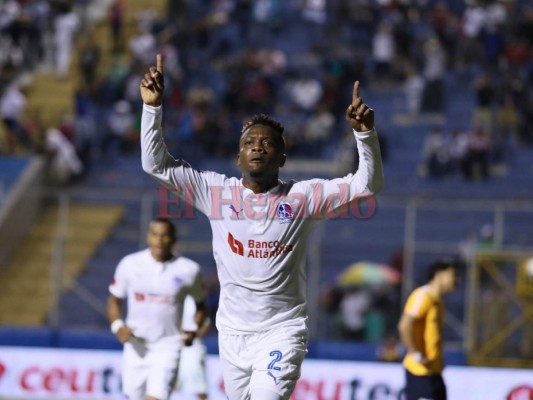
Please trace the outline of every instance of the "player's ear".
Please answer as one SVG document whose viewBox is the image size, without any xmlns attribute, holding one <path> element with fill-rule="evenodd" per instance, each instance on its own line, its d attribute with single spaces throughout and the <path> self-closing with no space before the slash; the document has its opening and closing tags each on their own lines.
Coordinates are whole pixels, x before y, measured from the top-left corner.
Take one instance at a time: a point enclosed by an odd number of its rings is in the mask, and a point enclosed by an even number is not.
<svg viewBox="0 0 533 400">
<path fill-rule="evenodd" d="M 283 154 L 280 156 L 279 167 L 281 168 L 283 167 L 286 161 L 287 156 L 285 155 L 287 154 Z"/>
<path fill-rule="evenodd" d="M 237 157 L 236 163 L 240 168 L 240 155 L 238 152 Z"/>
</svg>

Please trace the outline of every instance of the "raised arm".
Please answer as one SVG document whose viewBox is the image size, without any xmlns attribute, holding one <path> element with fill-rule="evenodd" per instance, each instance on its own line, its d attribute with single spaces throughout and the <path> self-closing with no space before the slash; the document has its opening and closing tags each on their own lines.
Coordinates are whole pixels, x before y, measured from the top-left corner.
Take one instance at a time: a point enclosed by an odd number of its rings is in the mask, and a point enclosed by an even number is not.
<svg viewBox="0 0 533 400">
<path fill-rule="evenodd" d="M 353 179 L 352 187 L 355 191 L 368 192 L 368 194 L 377 194 L 383 189 L 383 171 L 381 155 L 378 138 L 374 125 L 374 110 L 366 105 L 360 95 L 360 82 L 356 81 L 353 88 L 352 102 L 347 109 L 346 114 L 346 119 L 354 131 L 357 142 L 357 146 L 359 155 L 359 167 Z"/>
<path fill-rule="evenodd" d="M 150 67 L 148 72 L 144 76 L 141 82 L 140 87 L 141 96 L 144 104 L 154 107 L 161 107 L 164 88 L 164 77 L 163 73 L 164 69 L 164 62 L 161 54 L 157 54 L 156 59 L 156 66 Z"/>
<path fill-rule="evenodd" d="M 373 130 L 374 126 L 374 111 L 365 104 L 360 96 L 359 81 L 354 82 L 352 97 L 352 103 L 348 107 L 346 111 L 346 119 L 354 130 L 357 132 L 367 132 Z"/>
<path fill-rule="evenodd" d="M 364 103 L 360 95 L 359 81 L 355 81 L 353 88 L 352 101 L 346 111 L 345 118 L 353 129 L 357 145 L 357 149 L 359 156 L 359 166 L 357 170 L 343 177 L 329 180 L 314 180 L 312 188 L 312 192 L 321 191 L 319 196 L 310 195 L 311 198 L 320 200 L 312 202 L 310 212 L 316 216 L 330 215 L 362 197 L 374 195 L 380 192 L 383 187 L 383 168 L 378 138 L 374 125 L 374 111 Z"/>
<path fill-rule="evenodd" d="M 162 102 L 164 87 L 164 79 L 163 75 L 164 67 L 163 57 L 158 53 L 156 61 L 156 66 L 152 66 L 144 76 L 140 85 L 141 96 L 144 103 L 141 124 L 141 148 L 142 166 L 144 171 L 175 192 L 181 197 L 204 213 L 208 214 L 210 205 L 209 193 L 212 182 L 208 182 L 208 173 L 203 173 L 194 169 L 186 162 L 180 159 L 176 160 L 169 153 L 163 138 L 162 125 Z"/>
</svg>

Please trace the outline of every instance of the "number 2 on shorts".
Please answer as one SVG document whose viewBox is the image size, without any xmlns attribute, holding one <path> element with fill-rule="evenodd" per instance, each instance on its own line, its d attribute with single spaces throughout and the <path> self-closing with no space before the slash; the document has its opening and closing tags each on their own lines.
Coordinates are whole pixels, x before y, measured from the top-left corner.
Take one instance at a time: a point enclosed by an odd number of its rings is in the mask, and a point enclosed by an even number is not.
<svg viewBox="0 0 533 400">
<path fill-rule="evenodd" d="M 271 370 L 275 370 L 279 371 L 282 369 L 279 367 L 274 365 L 282 359 L 282 353 L 279 351 L 275 350 L 275 351 L 270 352 L 270 356 L 275 358 L 269 363 L 269 364 L 267 369 Z"/>
</svg>

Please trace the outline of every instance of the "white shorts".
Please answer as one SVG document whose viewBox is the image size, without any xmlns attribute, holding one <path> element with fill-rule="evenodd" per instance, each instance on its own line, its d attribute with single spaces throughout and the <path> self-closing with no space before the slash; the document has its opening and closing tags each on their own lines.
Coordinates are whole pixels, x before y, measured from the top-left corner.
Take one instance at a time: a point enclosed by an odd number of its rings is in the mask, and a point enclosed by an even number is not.
<svg viewBox="0 0 533 400">
<path fill-rule="evenodd" d="M 259 388 L 277 393 L 283 399 L 289 399 L 300 376 L 301 366 L 307 352 L 307 330 L 287 328 L 285 327 L 254 334 L 240 335 L 227 335 L 219 333 L 219 351 L 226 394 L 229 400 L 249 400 L 253 390 Z"/>
<path fill-rule="evenodd" d="M 199 340 L 196 338 L 192 345 L 187 347 L 184 346 L 181 350 L 178 375 L 177 389 L 188 393 L 197 394 L 208 394 L 208 387 L 206 371 L 206 346 Z"/>
<path fill-rule="evenodd" d="M 155 342 L 145 344 L 140 340 L 135 338 L 124 344 L 123 360 L 122 367 L 122 383 L 123 393 L 128 396 L 128 400 L 144 400 L 148 395 L 160 399 L 167 399 L 174 387 L 176 379 L 180 350 L 182 346 L 181 338 L 178 336 L 174 336 L 161 339 Z"/>
</svg>

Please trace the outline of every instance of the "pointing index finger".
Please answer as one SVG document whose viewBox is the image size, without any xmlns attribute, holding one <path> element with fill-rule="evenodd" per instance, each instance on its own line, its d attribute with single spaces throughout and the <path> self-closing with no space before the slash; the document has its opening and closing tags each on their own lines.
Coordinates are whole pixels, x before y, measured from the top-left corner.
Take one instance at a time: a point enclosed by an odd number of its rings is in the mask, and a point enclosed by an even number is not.
<svg viewBox="0 0 533 400">
<path fill-rule="evenodd" d="M 359 93 L 359 81 L 357 81 L 354 83 L 353 92 L 353 99 L 354 103 L 360 96 Z"/>
<path fill-rule="evenodd" d="M 163 74 L 164 69 L 163 62 L 163 58 L 162 54 L 157 54 L 156 57 L 156 68 L 159 73 Z"/>
</svg>

